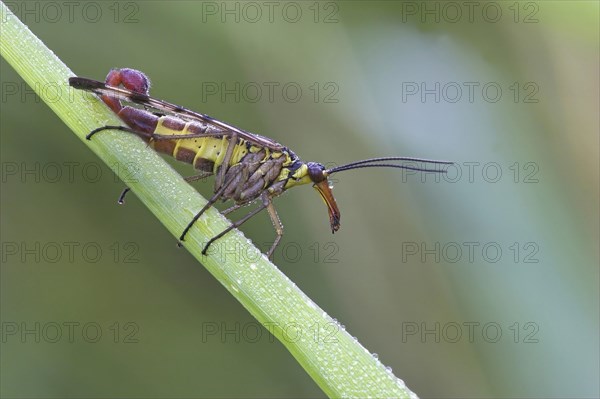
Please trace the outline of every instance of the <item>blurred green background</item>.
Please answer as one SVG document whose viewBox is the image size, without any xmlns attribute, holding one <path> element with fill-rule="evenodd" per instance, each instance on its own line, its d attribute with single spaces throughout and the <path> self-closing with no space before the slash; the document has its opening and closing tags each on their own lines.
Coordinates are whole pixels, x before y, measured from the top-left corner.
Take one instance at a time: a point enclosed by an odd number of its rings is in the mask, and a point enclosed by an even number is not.
<svg viewBox="0 0 600 399">
<path fill-rule="evenodd" d="M 343 216 L 341 231 L 331 236 L 324 204 L 310 187 L 296 188 L 275 202 L 287 230 L 274 263 L 421 397 L 599 397 L 598 140 L 598 2 L 445 2 L 251 2 L 136 1 L 126 2 L 11 2 L 7 5 L 77 74 L 102 80 L 111 67 L 142 69 L 153 81 L 152 95 L 195 109 L 286 144 L 304 159 L 337 164 L 374 156 L 405 155 L 456 161 L 446 177 L 367 169 L 336 175 L 335 194 Z M 2 331 L 0 377 L 2 397 L 167 397 L 323 397 L 322 392 L 280 343 L 271 338 L 205 269 L 186 253 L 133 195 L 122 208 L 115 203 L 123 185 L 59 120 L 2 59 L 1 66 L 1 311 Z M 274 235 L 266 213 L 248 223 L 242 231 L 264 249 Z M 196 186 L 206 197 L 212 192 L 212 181 Z M 185 176 L 193 174 L 191 167 L 173 164 Z"/>
</svg>

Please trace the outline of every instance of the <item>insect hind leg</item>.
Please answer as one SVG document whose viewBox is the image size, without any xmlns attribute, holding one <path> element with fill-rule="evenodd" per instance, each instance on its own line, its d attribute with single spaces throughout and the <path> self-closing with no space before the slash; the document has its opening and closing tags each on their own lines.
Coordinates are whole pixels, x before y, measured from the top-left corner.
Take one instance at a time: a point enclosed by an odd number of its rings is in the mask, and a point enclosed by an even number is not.
<svg viewBox="0 0 600 399">
<path fill-rule="evenodd" d="M 196 175 L 185 177 L 184 180 L 189 183 L 194 181 L 201 180 L 213 174 L 212 172 L 202 172 Z M 132 190 L 128 187 L 126 187 L 121 193 L 118 200 L 118 204 L 123 205 L 125 201 L 124 201 L 126 194 Z"/>
<path fill-rule="evenodd" d="M 107 125 L 99 127 L 93 130 L 86 135 L 86 140 L 91 140 L 92 136 L 104 130 L 118 130 L 133 133 L 148 141 L 152 139 L 159 139 L 160 135 L 154 134 L 159 121 L 159 117 L 147 111 L 127 106 L 121 109 L 116 115 L 128 126 L 114 125 Z"/>
<path fill-rule="evenodd" d="M 107 125 L 94 129 L 85 136 L 86 140 L 91 140 L 92 136 L 93 136 L 98 133 L 105 130 L 115 130 L 124 131 L 140 135 L 140 132 L 134 129 L 128 127 L 117 125 Z"/>
</svg>

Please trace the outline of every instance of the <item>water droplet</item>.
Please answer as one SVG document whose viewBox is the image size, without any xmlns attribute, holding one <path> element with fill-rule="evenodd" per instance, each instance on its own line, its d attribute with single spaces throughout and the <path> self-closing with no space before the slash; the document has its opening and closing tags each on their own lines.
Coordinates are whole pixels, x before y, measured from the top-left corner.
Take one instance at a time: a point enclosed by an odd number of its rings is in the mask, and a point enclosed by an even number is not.
<svg viewBox="0 0 600 399">
<path fill-rule="evenodd" d="M 376 353 L 372 353 L 372 355 L 375 359 L 379 359 L 379 355 Z"/>
</svg>

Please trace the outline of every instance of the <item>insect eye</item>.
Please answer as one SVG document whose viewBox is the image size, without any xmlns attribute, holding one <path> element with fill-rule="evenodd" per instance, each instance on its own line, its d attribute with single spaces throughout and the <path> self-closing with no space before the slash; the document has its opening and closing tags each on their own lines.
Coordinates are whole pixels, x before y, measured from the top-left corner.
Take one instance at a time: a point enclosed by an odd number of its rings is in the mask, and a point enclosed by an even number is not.
<svg viewBox="0 0 600 399">
<path fill-rule="evenodd" d="M 307 165 L 308 170 L 308 174 L 310 178 L 314 183 L 318 183 L 321 182 L 326 179 L 326 177 L 323 172 L 325 168 L 322 164 L 317 163 L 313 162 L 309 162 Z"/>
</svg>

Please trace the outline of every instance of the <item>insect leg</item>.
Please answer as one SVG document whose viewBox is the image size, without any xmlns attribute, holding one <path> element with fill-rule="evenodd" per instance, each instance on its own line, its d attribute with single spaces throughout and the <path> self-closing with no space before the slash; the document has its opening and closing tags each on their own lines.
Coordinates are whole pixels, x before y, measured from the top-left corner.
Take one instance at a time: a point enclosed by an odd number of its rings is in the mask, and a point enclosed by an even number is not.
<svg viewBox="0 0 600 399">
<path fill-rule="evenodd" d="M 158 125 L 159 117 L 148 111 L 128 106 L 122 107 L 119 105 L 120 109 L 118 111 L 117 116 L 128 126 L 102 126 L 91 131 L 85 138 L 89 141 L 93 135 L 101 131 L 111 129 L 124 131 L 136 134 L 147 139 L 153 138 L 154 134 L 153 133 Z"/>
<path fill-rule="evenodd" d="M 91 137 L 97 133 L 104 130 L 117 130 L 124 131 L 140 135 L 140 132 L 128 127 L 116 125 L 112 126 L 113 125 L 107 125 L 95 129 L 88 133 L 85 138 L 88 140 L 91 140 Z M 143 134 L 148 134 L 144 132 Z"/>
<path fill-rule="evenodd" d="M 225 216 L 230 213 L 235 211 L 236 210 L 248 205 L 247 203 L 243 204 L 236 204 L 222 211 L 221 214 Z"/>
<path fill-rule="evenodd" d="M 131 189 L 128 187 L 126 187 L 121 193 L 118 200 L 118 204 L 122 205 L 123 203 L 124 205 L 124 200 L 126 195 Z"/>
<path fill-rule="evenodd" d="M 276 237 L 270 249 L 266 255 L 270 260 L 274 251 L 278 245 L 283 235 L 283 225 L 272 202 L 271 198 L 268 198 L 267 210 L 268 212 L 276 232 Z"/>
<path fill-rule="evenodd" d="M 194 181 L 201 180 L 212 175 L 213 173 L 214 172 L 201 171 L 199 174 L 191 176 L 185 177 L 184 180 L 189 183 Z"/>
<path fill-rule="evenodd" d="M 179 136 L 173 136 L 153 133 L 131 128 L 126 126 L 114 125 L 107 125 L 95 129 L 86 135 L 86 140 L 91 140 L 92 136 L 101 131 L 108 130 L 116 130 L 123 131 L 135 134 L 145 139 L 158 141 L 161 140 L 173 140 L 179 138 Z M 181 138 L 187 139 L 194 138 L 187 135 Z M 205 135 L 201 137 L 206 137 Z"/>
<path fill-rule="evenodd" d="M 263 202 L 259 207 L 252 211 L 242 218 L 234 223 L 226 229 L 217 235 L 210 239 L 202 250 L 202 254 L 205 255 L 210 245 L 217 240 L 233 229 L 238 227 L 251 218 L 257 214 L 268 206 L 268 203 Z"/>
<path fill-rule="evenodd" d="M 203 179 L 213 174 L 212 172 L 202 172 L 197 175 L 189 176 L 183 179 L 187 182 L 191 182 Z M 127 186 L 121 193 L 119 197 L 118 202 L 120 205 L 124 204 L 124 200 L 126 195 L 131 189 Z"/>
<path fill-rule="evenodd" d="M 218 201 L 221 197 L 223 193 L 228 186 L 229 185 L 223 185 L 208 201 L 205 205 L 194 217 L 188 224 L 181 235 L 179 239 L 180 241 L 184 241 L 185 236 L 194 224 L 208 208 L 210 208 L 214 203 Z"/>
<path fill-rule="evenodd" d="M 224 182 L 225 177 L 226 173 L 229 168 L 231 159 L 235 146 L 237 145 L 238 137 L 237 133 L 233 133 L 229 139 L 229 141 L 226 152 L 221 164 L 217 175 L 215 181 L 215 187 L 217 190 L 221 187 Z"/>
</svg>

